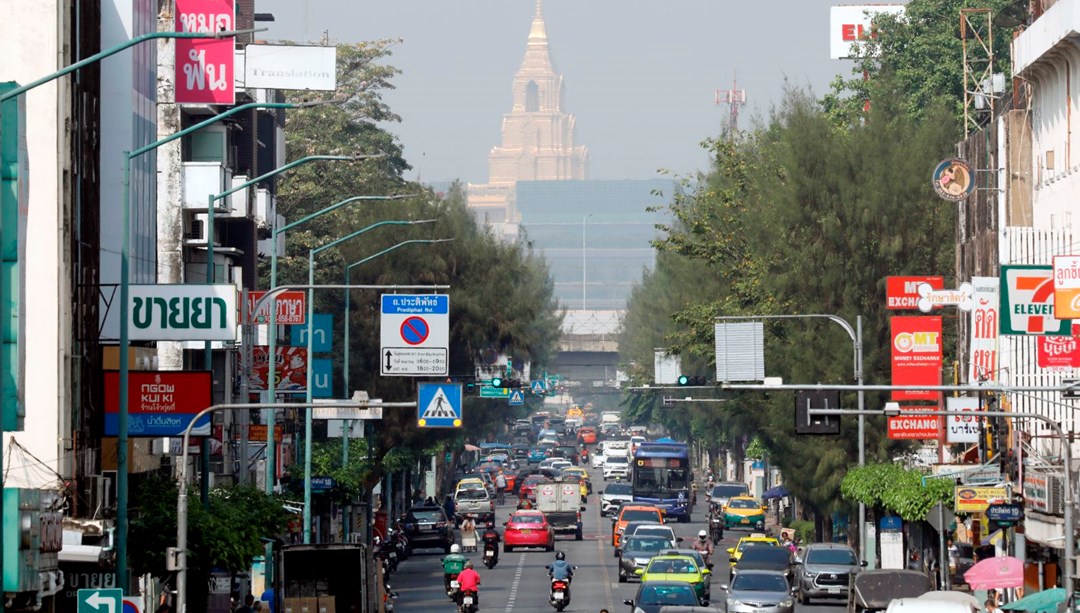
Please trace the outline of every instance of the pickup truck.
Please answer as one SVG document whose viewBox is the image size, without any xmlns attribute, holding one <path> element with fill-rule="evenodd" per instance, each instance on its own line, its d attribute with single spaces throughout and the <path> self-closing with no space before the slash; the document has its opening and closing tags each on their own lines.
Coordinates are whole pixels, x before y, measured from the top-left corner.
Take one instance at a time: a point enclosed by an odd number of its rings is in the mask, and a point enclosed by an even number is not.
<svg viewBox="0 0 1080 613">
<path fill-rule="evenodd" d="M 583 537 L 581 514 L 585 507 L 581 505 L 581 486 L 577 479 L 544 483 L 539 483 L 536 488 L 537 509 L 542 512 L 555 532 L 573 532 L 576 540 L 581 541 Z"/>
</svg>

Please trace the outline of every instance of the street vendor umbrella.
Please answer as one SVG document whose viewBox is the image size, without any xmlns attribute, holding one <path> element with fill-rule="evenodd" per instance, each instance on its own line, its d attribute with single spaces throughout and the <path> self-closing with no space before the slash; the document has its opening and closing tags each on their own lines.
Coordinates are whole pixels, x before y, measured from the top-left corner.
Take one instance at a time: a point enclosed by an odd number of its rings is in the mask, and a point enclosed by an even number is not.
<svg viewBox="0 0 1080 613">
<path fill-rule="evenodd" d="M 1001 609 L 1007 610 L 1024 611 L 1032 613 L 1055 613 L 1058 609 L 1058 604 L 1065 602 L 1066 594 L 1064 588 L 1053 588 L 1032 593 L 1016 601 L 1002 606 Z"/>
<path fill-rule="evenodd" d="M 762 495 L 762 499 L 766 500 L 785 497 L 789 495 L 788 490 L 782 486 L 775 486 L 765 491 Z"/>
<path fill-rule="evenodd" d="M 1015 557 L 1005 556 L 998 556 L 981 560 L 964 573 L 965 580 L 972 590 L 1004 589 L 1022 587 L 1024 583 L 1023 572 L 1023 562 Z"/>
</svg>

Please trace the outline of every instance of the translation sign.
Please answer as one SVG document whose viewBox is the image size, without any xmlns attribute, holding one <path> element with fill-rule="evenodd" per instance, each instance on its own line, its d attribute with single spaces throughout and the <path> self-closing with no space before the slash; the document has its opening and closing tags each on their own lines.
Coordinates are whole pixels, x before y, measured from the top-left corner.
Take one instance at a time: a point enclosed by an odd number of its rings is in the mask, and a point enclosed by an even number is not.
<svg viewBox="0 0 1080 613">
<path fill-rule="evenodd" d="M 441 294 L 413 295 L 388 294 L 381 297 L 381 331 L 380 366 L 382 376 L 444 376 L 448 374 L 449 319 L 449 295 Z"/>
</svg>

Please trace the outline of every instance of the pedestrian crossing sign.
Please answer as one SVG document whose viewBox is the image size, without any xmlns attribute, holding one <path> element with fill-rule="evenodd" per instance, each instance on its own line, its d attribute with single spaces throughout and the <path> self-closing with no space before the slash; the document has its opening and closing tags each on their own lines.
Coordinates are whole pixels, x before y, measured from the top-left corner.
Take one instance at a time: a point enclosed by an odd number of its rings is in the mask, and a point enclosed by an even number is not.
<svg viewBox="0 0 1080 613">
<path fill-rule="evenodd" d="M 463 397 L 462 384 L 440 383 L 419 383 L 418 388 L 418 426 L 422 428 L 459 428 L 462 424 L 462 401 Z"/>
<path fill-rule="evenodd" d="M 524 393 L 520 390 L 516 389 L 511 392 L 507 403 L 511 406 L 519 406 L 524 405 Z"/>
</svg>

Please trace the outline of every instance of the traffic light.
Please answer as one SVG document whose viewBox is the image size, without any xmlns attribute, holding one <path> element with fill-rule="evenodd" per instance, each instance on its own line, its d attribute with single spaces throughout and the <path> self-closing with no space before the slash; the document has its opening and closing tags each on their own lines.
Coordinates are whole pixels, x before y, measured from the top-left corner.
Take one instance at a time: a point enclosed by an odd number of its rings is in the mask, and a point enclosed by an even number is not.
<svg viewBox="0 0 1080 613">
<path fill-rule="evenodd" d="M 680 375 L 677 380 L 678 386 L 703 386 L 707 385 L 707 380 L 705 376 L 696 376 Z"/>
<path fill-rule="evenodd" d="M 491 387 L 496 388 L 502 388 L 507 387 L 508 380 L 496 376 L 491 379 Z"/>
<path fill-rule="evenodd" d="M 494 388 L 519 389 L 522 387 L 522 382 L 518 379 L 510 379 L 496 376 L 491 379 L 490 385 Z"/>
</svg>

